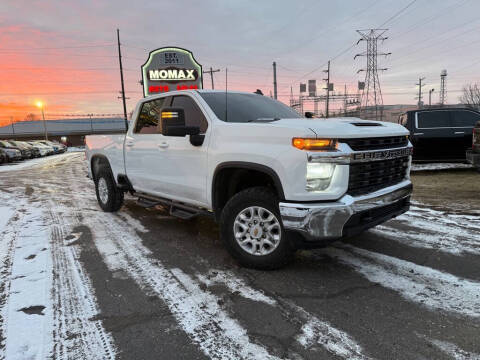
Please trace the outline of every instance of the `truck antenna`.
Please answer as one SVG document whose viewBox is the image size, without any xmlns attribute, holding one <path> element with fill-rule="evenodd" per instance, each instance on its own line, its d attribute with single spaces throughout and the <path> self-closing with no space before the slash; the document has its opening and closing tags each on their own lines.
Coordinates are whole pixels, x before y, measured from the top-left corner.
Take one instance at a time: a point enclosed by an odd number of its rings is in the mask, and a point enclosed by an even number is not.
<svg viewBox="0 0 480 360">
<path fill-rule="evenodd" d="M 228 87 L 228 68 L 226 68 L 225 71 L 226 78 L 225 81 L 225 122 L 228 122 L 228 91 L 227 93 Z"/>
</svg>

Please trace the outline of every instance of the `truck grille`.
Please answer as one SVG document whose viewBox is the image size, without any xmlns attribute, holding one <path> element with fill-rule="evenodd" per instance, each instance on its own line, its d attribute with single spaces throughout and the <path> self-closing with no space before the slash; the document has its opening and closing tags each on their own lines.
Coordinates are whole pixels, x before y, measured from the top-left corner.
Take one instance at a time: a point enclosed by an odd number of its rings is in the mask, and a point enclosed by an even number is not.
<svg viewBox="0 0 480 360">
<path fill-rule="evenodd" d="M 395 136 L 393 137 L 388 137 L 366 138 L 344 139 L 339 139 L 339 142 L 347 143 L 354 151 L 360 151 L 371 150 L 386 149 L 397 148 L 407 146 L 408 140 L 406 136 Z"/>
<path fill-rule="evenodd" d="M 379 161 L 376 161 L 350 164 L 349 185 L 347 193 L 350 195 L 355 196 L 370 193 L 386 187 L 394 185 L 401 182 L 406 178 L 408 168 L 409 156 L 399 158 Z"/>
</svg>

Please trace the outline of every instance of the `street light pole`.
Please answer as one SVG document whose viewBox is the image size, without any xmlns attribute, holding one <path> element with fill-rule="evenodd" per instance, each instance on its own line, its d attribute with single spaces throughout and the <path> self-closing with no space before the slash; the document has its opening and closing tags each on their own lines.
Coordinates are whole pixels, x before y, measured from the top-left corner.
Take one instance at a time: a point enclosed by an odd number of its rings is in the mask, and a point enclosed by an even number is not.
<svg viewBox="0 0 480 360">
<path fill-rule="evenodd" d="M 44 112 L 44 103 L 40 101 L 38 101 L 36 105 L 41 109 L 42 116 L 44 129 L 45 139 L 47 142 L 48 140 L 48 136 L 46 122 Z"/>
<path fill-rule="evenodd" d="M 429 107 L 431 107 L 431 98 L 432 94 L 434 91 L 434 89 L 431 89 L 429 92 Z"/>
</svg>

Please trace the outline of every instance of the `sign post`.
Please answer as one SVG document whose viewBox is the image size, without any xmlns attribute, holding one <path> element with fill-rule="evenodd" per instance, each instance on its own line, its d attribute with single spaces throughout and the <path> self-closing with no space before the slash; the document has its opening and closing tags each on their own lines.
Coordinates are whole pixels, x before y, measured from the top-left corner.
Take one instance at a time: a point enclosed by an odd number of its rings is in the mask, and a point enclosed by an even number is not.
<svg viewBox="0 0 480 360">
<path fill-rule="evenodd" d="M 192 52 L 185 49 L 173 47 L 164 47 L 150 52 L 148 60 L 141 68 L 142 72 L 143 92 L 145 97 L 165 92 L 176 90 L 201 89 L 203 88 L 202 66 L 194 59 Z"/>
</svg>

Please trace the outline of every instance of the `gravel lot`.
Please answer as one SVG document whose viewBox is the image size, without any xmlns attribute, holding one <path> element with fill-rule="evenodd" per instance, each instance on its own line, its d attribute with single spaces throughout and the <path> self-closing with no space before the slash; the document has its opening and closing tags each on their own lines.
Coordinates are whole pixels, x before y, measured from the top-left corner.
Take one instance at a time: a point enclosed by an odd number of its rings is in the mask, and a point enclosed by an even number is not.
<svg viewBox="0 0 480 360">
<path fill-rule="evenodd" d="M 324 249 L 299 252 L 291 265 L 279 271 L 263 272 L 239 268 L 225 251 L 219 239 L 218 227 L 212 220 L 201 218 L 185 221 L 170 217 L 163 209 L 142 209 L 131 196 L 117 214 L 102 213 L 97 204 L 92 182 L 87 177 L 82 153 L 67 153 L 27 166 L 0 171 L 0 359 L 205 359 L 480 359 L 480 175 L 470 170 L 416 173 L 413 177 L 415 188 L 413 207 L 410 212 L 352 239 Z"/>
</svg>

